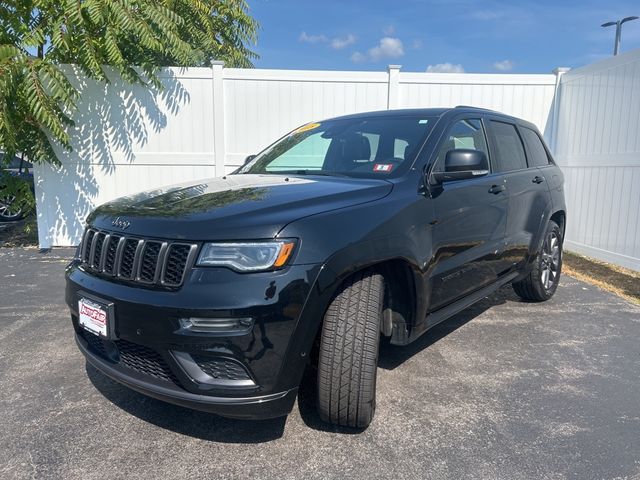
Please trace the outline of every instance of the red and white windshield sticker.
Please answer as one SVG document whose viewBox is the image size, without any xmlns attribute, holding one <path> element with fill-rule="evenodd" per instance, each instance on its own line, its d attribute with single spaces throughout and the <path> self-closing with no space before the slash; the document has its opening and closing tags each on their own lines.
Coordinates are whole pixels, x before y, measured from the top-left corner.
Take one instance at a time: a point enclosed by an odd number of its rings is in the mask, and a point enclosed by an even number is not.
<svg viewBox="0 0 640 480">
<path fill-rule="evenodd" d="M 392 164 L 374 164 L 374 169 L 373 167 L 374 172 L 389 172 L 392 170 L 393 166 Z"/>
</svg>

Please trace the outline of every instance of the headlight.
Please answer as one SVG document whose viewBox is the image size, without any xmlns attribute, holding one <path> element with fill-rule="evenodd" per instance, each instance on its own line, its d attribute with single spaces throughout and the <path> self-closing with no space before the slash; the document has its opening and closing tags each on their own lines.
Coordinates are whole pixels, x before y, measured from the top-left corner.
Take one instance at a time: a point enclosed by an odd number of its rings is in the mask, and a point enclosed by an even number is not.
<svg viewBox="0 0 640 480">
<path fill-rule="evenodd" d="M 240 272 L 251 272 L 268 270 L 283 267 L 289 259 L 294 249 L 295 243 L 289 240 L 284 241 L 244 242 L 235 242 L 205 243 L 198 259 L 197 266 L 218 266 L 229 267 Z"/>
</svg>

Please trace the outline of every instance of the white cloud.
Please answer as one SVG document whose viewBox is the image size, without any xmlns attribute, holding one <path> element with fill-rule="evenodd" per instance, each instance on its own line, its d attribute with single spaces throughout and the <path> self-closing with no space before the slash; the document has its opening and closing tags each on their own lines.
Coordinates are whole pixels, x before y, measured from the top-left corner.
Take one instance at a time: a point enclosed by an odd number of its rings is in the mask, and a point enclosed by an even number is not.
<svg viewBox="0 0 640 480">
<path fill-rule="evenodd" d="M 389 58 L 397 58 L 404 55 L 404 50 L 402 41 L 400 39 L 391 37 L 385 37 L 379 40 L 379 44 L 368 51 L 368 57 L 373 61 L 378 61 Z"/>
<path fill-rule="evenodd" d="M 304 42 L 316 44 L 315 43 L 327 42 L 327 38 L 326 36 L 321 34 L 319 35 L 308 35 L 306 32 L 302 31 L 299 37 L 299 41 Z"/>
<path fill-rule="evenodd" d="M 354 52 L 351 56 L 351 61 L 355 63 L 364 63 L 367 59 L 366 55 L 363 54 L 359 52 Z"/>
<path fill-rule="evenodd" d="M 351 56 L 351 60 L 355 63 L 361 63 L 368 61 L 377 62 L 386 59 L 398 58 L 404 55 L 404 49 L 402 41 L 397 38 L 389 37 L 384 37 L 379 40 L 379 44 L 371 48 L 364 54 L 360 52 L 356 52 Z"/>
<path fill-rule="evenodd" d="M 338 50 L 346 47 L 354 43 L 355 43 L 356 39 L 355 35 L 351 34 L 346 35 L 348 36 L 342 38 L 338 37 L 332 38 L 330 44 L 331 48 Z"/>
<path fill-rule="evenodd" d="M 304 30 L 298 37 L 298 41 L 313 44 L 328 44 L 332 49 L 339 50 L 344 48 L 356 42 L 356 36 L 352 34 L 348 34 L 344 37 L 336 37 L 330 38 L 323 34 L 307 34 Z"/>
<path fill-rule="evenodd" d="M 509 71 L 513 69 L 514 65 L 512 61 L 507 59 L 507 60 L 500 61 L 496 62 L 493 64 L 494 68 L 500 71 Z"/>
<path fill-rule="evenodd" d="M 377 62 L 386 59 L 398 58 L 404 55 L 404 49 L 402 41 L 400 39 L 391 37 L 384 37 L 379 40 L 378 45 L 371 48 L 365 53 L 358 52 L 352 53 L 351 60 L 355 63 L 362 63 L 368 61 Z"/>
<path fill-rule="evenodd" d="M 383 32 L 386 37 L 393 35 L 395 32 L 395 28 L 393 25 L 389 25 L 384 28 L 383 27 Z"/>
<path fill-rule="evenodd" d="M 426 72 L 431 73 L 464 73 L 465 71 L 461 64 L 453 64 L 446 62 L 448 63 L 443 63 L 431 65 L 428 65 Z"/>
</svg>

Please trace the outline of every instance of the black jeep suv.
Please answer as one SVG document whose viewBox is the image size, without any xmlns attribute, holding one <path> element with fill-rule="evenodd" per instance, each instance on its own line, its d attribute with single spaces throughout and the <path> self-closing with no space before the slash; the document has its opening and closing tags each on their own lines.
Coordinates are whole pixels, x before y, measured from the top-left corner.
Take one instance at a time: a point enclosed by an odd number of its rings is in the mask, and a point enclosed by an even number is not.
<svg viewBox="0 0 640 480">
<path fill-rule="evenodd" d="M 286 415 L 291 410 L 304 369 L 310 363 L 317 368 L 317 406 L 324 421 L 362 428 L 371 422 L 375 407 L 376 371 L 381 335 L 396 345 L 407 345 L 433 326 L 508 283 L 527 301 L 545 301 L 554 294 L 560 277 L 565 216 L 563 177 L 535 127 L 528 122 L 483 109 L 459 107 L 450 109 L 415 109 L 357 114 L 304 125 L 272 144 L 230 175 L 121 198 L 93 211 L 75 259 L 68 267 L 66 295 L 79 348 L 91 364 L 111 378 L 135 390 L 175 404 L 238 418 L 262 418 Z"/>
</svg>

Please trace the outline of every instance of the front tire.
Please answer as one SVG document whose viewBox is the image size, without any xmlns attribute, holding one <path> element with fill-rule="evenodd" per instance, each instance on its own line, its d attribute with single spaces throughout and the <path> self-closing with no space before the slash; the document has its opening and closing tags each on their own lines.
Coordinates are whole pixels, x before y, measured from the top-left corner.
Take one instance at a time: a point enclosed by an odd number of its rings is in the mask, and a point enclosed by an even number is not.
<svg viewBox="0 0 640 480">
<path fill-rule="evenodd" d="M 380 274 L 368 270 L 355 274 L 347 280 L 329 306 L 325 315 L 322 330 L 318 366 L 318 408 L 320 416 L 323 421 L 343 426 L 362 428 L 367 427 L 373 419 L 375 408 L 376 381 L 381 319 L 384 294 L 384 281 Z"/>
<path fill-rule="evenodd" d="M 514 290 L 518 296 L 525 300 L 538 302 L 550 299 L 554 294 L 558 286 L 561 273 L 562 263 L 562 233 L 558 224 L 553 221 L 549 221 L 546 231 L 542 247 L 535 260 L 531 271 L 524 279 L 513 283 Z"/>
</svg>

